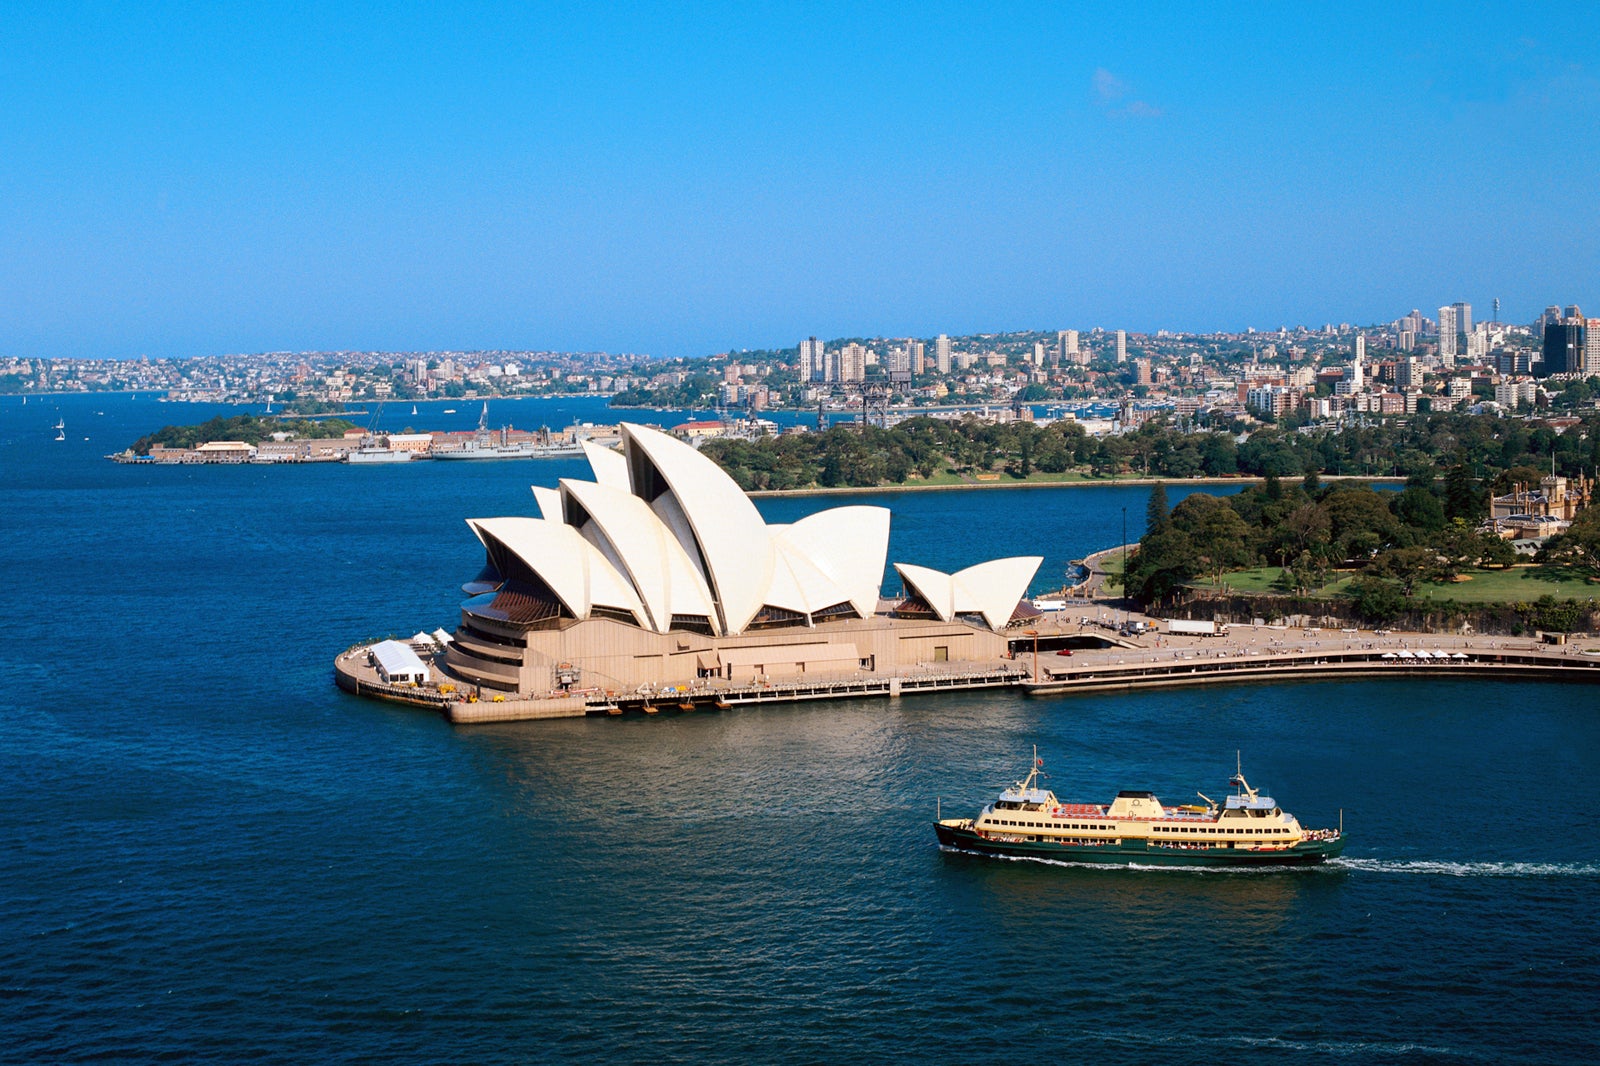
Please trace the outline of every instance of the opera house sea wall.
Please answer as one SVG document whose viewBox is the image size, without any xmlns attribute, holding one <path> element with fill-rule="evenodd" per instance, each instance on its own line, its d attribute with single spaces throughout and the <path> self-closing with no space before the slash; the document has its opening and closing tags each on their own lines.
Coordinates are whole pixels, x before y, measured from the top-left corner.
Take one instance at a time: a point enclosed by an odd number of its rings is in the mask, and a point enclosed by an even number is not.
<svg viewBox="0 0 1600 1066">
<path fill-rule="evenodd" d="M 460 624 L 446 648 L 444 665 L 460 679 L 483 688 L 528 696 L 565 690 L 632 692 L 714 679 L 744 683 L 797 675 L 890 674 L 928 663 L 999 660 L 1007 651 L 1005 631 L 1033 615 L 1024 598 L 1041 559 L 1029 557 L 988 561 L 954 574 L 896 563 L 907 594 L 890 601 L 879 597 L 889 544 L 890 512 L 879 506 L 844 506 L 826 509 L 788 525 L 769 525 L 732 479 L 688 444 L 652 428 L 624 423 L 620 449 L 584 444 L 594 480 L 562 479 L 556 488 L 534 487 L 537 515 L 467 520 L 486 552 L 485 569 L 465 587 Z"/>
</svg>

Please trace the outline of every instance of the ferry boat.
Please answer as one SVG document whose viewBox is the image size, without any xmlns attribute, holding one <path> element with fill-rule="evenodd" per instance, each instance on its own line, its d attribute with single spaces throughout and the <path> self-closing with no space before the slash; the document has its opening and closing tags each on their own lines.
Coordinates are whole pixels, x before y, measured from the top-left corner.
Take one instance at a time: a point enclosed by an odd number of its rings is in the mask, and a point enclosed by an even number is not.
<svg viewBox="0 0 1600 1066">
<path fill-rule="evenodd" d="M 1343 852 L 1343 829 L 1306 829 L 1270 797 L 1249 786 L 1240 769 L 1229 782 L 1237 791 L 1219 804 L 1200 792 L 1204 805 L 1164 806 L 1153 792 L 1124 790 L 1108 805 L 1060 802 L 1052 792 L 1038 786 L 1042 765 L 1036 754 L 1028 777 L 1005 790 L 974 819 L 937 819 L 934 829 L 942 846 L 983 854 L 1119 865 L 1263 867 L 1318 864 Z"/>
</svg>

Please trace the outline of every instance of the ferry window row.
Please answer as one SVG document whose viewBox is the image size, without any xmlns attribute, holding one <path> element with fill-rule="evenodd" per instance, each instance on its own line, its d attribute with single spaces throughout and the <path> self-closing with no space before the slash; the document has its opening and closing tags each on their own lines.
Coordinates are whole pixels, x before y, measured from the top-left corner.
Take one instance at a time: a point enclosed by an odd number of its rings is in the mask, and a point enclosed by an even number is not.
<svg viewBox="0 0 1600 1066">
<path fill-rule="evenodd" d="M 1209 835 L 1274 835 L 1280 832 L 1287 836 L 1287 831 L 1274 828 L 1226 828 L 1153 826 L 1154 831 L 1161 833 L 1195 833 Z M 991 824 L 1023 828 L 1070 830 L 1088 831 L 1099 830 L 1105 831 L 1115 829 L 1110 825 L 1095 825 L 1071 823 L 1044 823 L 1028 821 L 1006 820 L 996 819 Z"/>
<path fill-rule="evenodd" d="M 1281 832 L 1287 835 L 1287 830 L 1282 830 L 1275 828 L 1222 828 L 1218 829 L 1183 827 L 1169 827 L 1158 826 L 1154 827 L 1157 832 L 1202 833 L 1214 835 L 1273 835 Z"/>
</svg>

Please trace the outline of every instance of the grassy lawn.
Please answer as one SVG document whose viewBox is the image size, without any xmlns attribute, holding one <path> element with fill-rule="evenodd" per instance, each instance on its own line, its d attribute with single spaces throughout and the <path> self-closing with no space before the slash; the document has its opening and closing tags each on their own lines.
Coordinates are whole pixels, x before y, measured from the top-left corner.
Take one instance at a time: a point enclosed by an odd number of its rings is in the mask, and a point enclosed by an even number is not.
<svg viewBox="0 0 1600 1066">
<path fill-rule="evenodd" d="M 1495 603 L 1532 602 L 1547 594 L 1557 599 L 1584 599 L 1600 597 L 1600 585 L 1587 581 L 1582 575 L 1549 567 L 1518 566 L 1508 570 L 1472 570 L 1462 573 L 1463 580 L 1448 584 L 1419 583 L 1412 597 L 1417 600 L 1452 600 L 1463 603 Z M 1225 573 L 1222 580 L 1224 590 L 1247 593 L 1283 593 L 1275 584 L 1281 572 L 1277 566 Z M 1339 573 L 1330 583 L 1310 593 L 1320 597 L 1332 597 L 1344 593 L 1356 575 Z M 1215 591 L 1220 587 L 1208 579 L 1188 583 L 1194 588 Z"/>
<path fill-rule="evenodd" d="M 1470 579 L 1445 585 L 1424 584 L 1415 591 L 1418 598 L 1452 599 L 1462 602 L 1531 602 L 1547 594 L 1558 599 L 1587 599 L 1600 595 L 1600 587 L 1577 574 L 1549 567 L 1519 566 L 1506 571 L 1468 571 L 1462 576 Z"/>
<path fill-rule="evenodd" d="M 971 480 L 946 469 L 942 469 L 928 478 L 910 477 L 904 484 L 912 486 L 926 485 L 931 486 L 961 485 L 970 484 Z"/>
<path fill-rule="evenodd" d="M 1281 573 L 1280 567 L 1271 566 L 1224 573 L 1221 586 L 1210 580 L 1197 580 L 1188 583 L 1191 587 L 1213 591 L 1218 590 L 1256 594 L 1281 594 L 1285 591 L 1275 586 Z M 1329 596 L 1341 593 L 1346 589 L 1353 575 L 1345 574 L 1335 574 L 1330 582 L 1318 589 L 1312 591 L 1312 595 Z"/>
</svg>

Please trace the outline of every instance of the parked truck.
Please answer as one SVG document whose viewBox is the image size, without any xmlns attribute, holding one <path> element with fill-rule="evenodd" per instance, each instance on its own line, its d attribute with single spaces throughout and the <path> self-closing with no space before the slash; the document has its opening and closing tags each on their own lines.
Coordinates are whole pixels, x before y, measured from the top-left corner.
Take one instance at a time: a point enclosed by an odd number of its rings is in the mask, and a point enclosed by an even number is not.
<svg viewBox="0 0 1600 1066">
<path fill-rule="evenodd" d="M 1226 626 L 1220 626 L 1213 621 L 1171 619 L 1166 621 L 1167 633 L 1174 635 L 1213 636 L 1221 635 L 1226 632 Z"/>
</svg>

